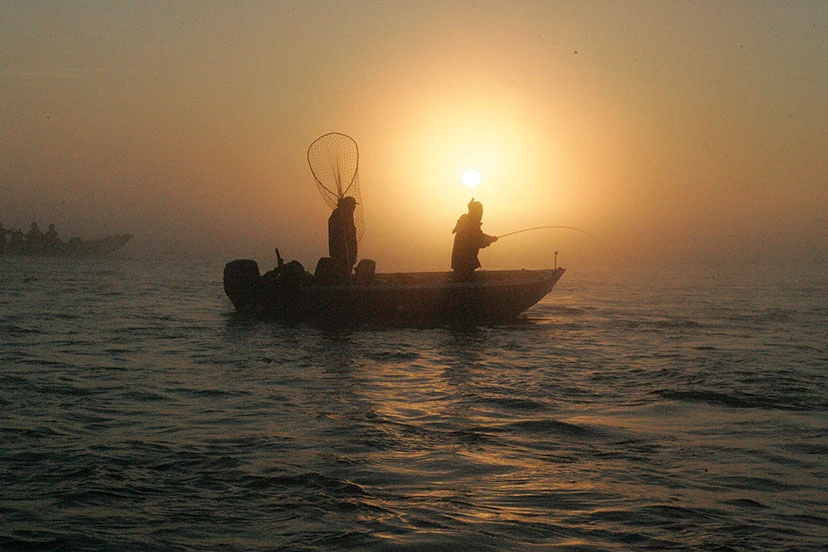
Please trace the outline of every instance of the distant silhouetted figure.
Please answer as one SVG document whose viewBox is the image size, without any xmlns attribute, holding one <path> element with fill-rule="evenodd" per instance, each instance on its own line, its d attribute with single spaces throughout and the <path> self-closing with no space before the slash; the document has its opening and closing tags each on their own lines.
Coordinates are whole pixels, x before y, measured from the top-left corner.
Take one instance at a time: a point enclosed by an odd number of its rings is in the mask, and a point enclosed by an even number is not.
<svg viewBox="0 0 828 552">
<path fill-rule="evenodd" d="M 26 236 L 27 242 L 34 246 L 38 246 L 42 245 L 44 237 L 41 231 L 37 222 L 32 222 L 30 229 Z"/>
<path fill-rule="evenodd" d="M 333 276 L 337 282 L 348 282 L 357 258 L 357 236 L 354 218 L 354 213 L 357 204 L 355 198 L 347 196 L 339 200 L 329 219 L 328 224 L 329 255 L 331 259 Z"/>
<path fill-rule="evenodd" d="M 57 232 L 54 224 L 50 224 L 47 231 L 43 236 L 44 242 L 47 249 L 52 249 L 61 243 Z"/>
<path fill-rule="evenodd" d="M 482 233 L 482 225 L 483 205 L 472 198 L 468 205 L 468 213 L 461 216 L 452 232 L 455 236 L 452 254 L 452 266 L 455 281 L 469 281 L 473 279 L 474 271 L 481 266 L 478 257 L 479 248 L 484 248 L 497 241 L 497 237 Z"/>
<path fill-rule="evenodd" d="M 24 239 L 24 235 L 21 229 L 14 229 L 9 232 L 10 239 L 9 237 L 9 244 L 15 247 L 19 247 L 23 243 Z"/>
</svg>

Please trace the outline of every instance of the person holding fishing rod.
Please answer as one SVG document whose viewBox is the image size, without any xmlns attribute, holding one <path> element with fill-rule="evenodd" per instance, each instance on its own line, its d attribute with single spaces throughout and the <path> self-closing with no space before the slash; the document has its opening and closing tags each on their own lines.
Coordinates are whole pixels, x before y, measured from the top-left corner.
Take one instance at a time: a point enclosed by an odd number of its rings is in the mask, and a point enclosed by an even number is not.
<svg viewBox="0 0 828 552">
<path fill-rule="evenodd" d="M 478 257 L 479 249 L 484 248 L 497 241 L 498 237 L 485 234 L 482 230 L 483 205 L 473 199 L 467 205 L 469 212 L 460 216 L 452 232 L 455 236 L 452 253 L 452 266 L 455 281 L 473 281 L 475 270 L 481 266 Z"/>
<path fill-rule="evenodd" d="M 453 231 L 455 235 L 452 253 L 452 267 L 455 281 L 473 281 L 475 274 L 475 270 L 481 266 L 478 257 L 479 249 L 484 248 L 501 238 L 527 232 L 545 229 L 563 229 L 576 231 L 584 234 L 592 238 L 597 239 L 594 235 L 581 229 L 569 226 L 557 225 L 547 225 L 521 229 L 496 236 L 491 236 L 482 232 L 482 220 L 483 208 L 481 203 L 474 201 L 473 197 L 468 206 L 468 213 L 463 215 L 459 218 Z M 555 254 L 557 268 L 557 251 Z"/>
</svg>

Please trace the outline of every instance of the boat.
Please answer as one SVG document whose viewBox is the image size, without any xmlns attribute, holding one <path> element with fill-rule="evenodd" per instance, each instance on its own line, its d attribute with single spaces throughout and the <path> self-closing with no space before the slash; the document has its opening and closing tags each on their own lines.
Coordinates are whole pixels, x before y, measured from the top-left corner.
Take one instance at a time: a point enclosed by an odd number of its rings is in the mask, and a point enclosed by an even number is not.
<svg viewBox="0 0 828 552">
<path fill-rule="evenodd" d="M 250 259 L 239 259 L 226 264 L 223 277 L 224 290 L 238 313 L 255 317 L 324 324 L 360 324 L 390 326 L 433 326 L 501 323 L 515 320 L 549 293 L 564 273 L 566 269 L 477 271 L 473 281 L 463 282 L 453 281 L 451 272 L 373 273 L 373 269 L 361 271 L 359 265 L 351 282 L 338 284 L 326 282 L 305 272 L 299 263 L 280 264 L 273 270 L 261 275 L 257 262 Z"/>
<path fill-rule="evenodd" d="M 11 256 L 75 257 L 96 257 L 108 255 L 121 248 L 132 238 L 132 234 L 117 234 L 94 240 L 82 240 L 76 237 L 64 242 L 61 241 L 49 244 L 45 243 L 34 243 L 26 241 L 8 242 L 0 249 L 0 255 Z"/>
</svg>

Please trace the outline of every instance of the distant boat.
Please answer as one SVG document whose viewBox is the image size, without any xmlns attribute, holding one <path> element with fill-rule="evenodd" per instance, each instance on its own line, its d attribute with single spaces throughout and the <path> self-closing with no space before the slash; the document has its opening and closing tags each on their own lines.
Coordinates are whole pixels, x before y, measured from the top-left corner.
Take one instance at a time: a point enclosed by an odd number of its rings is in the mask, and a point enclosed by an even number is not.
<svg viewBox="0 0 828 552">
<path fill-rule="evenodd" d="M 479 271 L 472 282 L 453 282 L 450 272 L 376 274 L 353 283 L 334 285 L 319 283 L 312 275 L 280 268 L 261 275 L 256 261 L 244 259 L 227 263 L 224 272 L 224 289 L 237 311 L 260 317 L 312 323 L 334 323 L 403 326 L 432 326 L 507 322 L 515 319 L 549 293 L 566 270 L 562 268 L 540 270 Z"/>
<path fill-rule="evenodd" d="M 133 237 L 130 233 L 109 236 L 95 240 L 82 240 L 77 238 L 50 244 L 42 243 L 32 243 L 27 241 L 15 242 L 6 242 L 0 251 L 0 255 L 11 256 L 34 256 L 57 257 L 95 257 L 108 255 L 121 248 Z"/>
</svg>

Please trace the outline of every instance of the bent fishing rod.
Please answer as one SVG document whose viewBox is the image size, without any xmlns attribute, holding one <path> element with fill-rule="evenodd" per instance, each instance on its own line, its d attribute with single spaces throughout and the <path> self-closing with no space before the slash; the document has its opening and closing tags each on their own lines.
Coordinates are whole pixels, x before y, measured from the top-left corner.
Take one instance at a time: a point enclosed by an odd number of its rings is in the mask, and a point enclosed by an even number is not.
<svg viewBox="0 0 828 552">
<path fill-rule="evenodd" d="M 540 226 L 522 229 L 504 234 L 497 237 L 498 239 L 516 234 L 537 230 L 544 229 L 565 229 L 577 231 L 587 235 L 594 239 L 598 239 L 594 235 L 584 230 L 577 228 L 568 226 L 556 225 L 546 225 L 544 226 Z"/>
</svg>

